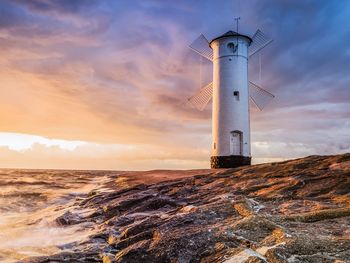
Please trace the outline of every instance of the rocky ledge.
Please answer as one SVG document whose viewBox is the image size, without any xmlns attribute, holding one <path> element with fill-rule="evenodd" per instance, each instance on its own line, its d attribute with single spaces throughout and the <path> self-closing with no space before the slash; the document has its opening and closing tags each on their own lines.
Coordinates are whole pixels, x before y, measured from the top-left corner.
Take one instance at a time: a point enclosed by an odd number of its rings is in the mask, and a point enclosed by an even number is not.
<svg viewBox="0 0 350 263">
<path fill-rule="evenodd" d="M 89 208 L 92 212 L 83 216 L 68 212 L 56 220 L 63 227 L 68 224 L 92 223 L 98 231 L 86 241 L 67 245 L 60 254 L 29 259 L 24 262 L 170 262 L 174 263 L 199 262 L 318 262 L 350 262 L 350 154 L 331 156 L 311 156 L 306 158 L 276 163 L 263 164 L 232 169 L 210 170 L 130 172 L 111 176 L 104 188 L 92 192 L 85 198 L 77 201 L 81 208 Z"/>
</svg>

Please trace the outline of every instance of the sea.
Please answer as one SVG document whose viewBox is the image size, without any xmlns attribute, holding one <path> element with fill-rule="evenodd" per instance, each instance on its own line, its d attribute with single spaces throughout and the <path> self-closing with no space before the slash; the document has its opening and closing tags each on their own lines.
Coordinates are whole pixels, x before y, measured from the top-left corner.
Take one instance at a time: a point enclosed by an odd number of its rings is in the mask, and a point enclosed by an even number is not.
<svg viewBox="0 0 350 263">
<path fill-rule="evenodd" d="M 51 255 L 69 249 L 64 245 L 77 241 L 82 241 L 95 232 L 94 226 L 90 223 L 85 223 L 70 225 L 62 225 L 56 219 L 61 216 L 67 211 L 73 211 L 77 214 L 83 215 L 92 212 L 85 209 L 79 208 L 77 204 L 79 200 L 87 196 L 91 192 L 97 189 L 101 190 L 108 179 L 104 172 L 98 171 L 37 170 L 36 170 L 0 169 L 0 261 L 5 263 L 16 262 L 29 257 Z"/>
</svg>

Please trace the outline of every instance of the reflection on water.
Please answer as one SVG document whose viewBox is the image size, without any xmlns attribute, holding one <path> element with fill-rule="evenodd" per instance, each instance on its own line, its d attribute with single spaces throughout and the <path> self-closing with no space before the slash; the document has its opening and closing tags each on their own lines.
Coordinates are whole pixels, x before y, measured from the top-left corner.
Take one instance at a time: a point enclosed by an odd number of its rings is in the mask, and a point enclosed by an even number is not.
<svg viewBox="0 0 350 263">
<path fill-rule="evenodd" d="M 100 172 L 37 170 L 16 170 L 2 169 L 0 172 L 0 262 L 13 262 L 31 256 L 39 256 L 51 254 L 59 252 L 62 246 L 71 242 L 83 240 L 94 231 L 93 227 L 87 223 L 69 226 L 62 226 L 57 223 L 55 219 L 65 213 L 68 209 L 78 214 L 83 214 L 91 212 L 79 209 L 75 204 L 76 200 L 84 196 L 92 190 L 98 187 L 106 180 Z"/>
</svg>

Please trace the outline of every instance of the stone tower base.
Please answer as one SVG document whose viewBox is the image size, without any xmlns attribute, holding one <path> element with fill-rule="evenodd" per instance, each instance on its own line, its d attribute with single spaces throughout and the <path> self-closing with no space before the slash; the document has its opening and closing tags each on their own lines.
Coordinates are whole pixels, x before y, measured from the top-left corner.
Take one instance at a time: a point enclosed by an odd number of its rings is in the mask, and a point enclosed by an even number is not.
<svg viewBox="0 0 350 263">
<path fill-rule="evenodd" d="M 233 155 L 229 156 L 212 156 L 210 162 L 211 160 L 211 167 L 212 169 L 223 168 L 234 168 L 246 165 L 250 165 L 251 163 L 251 157 L 249 157 L 238 155 Z"/>
</svg>

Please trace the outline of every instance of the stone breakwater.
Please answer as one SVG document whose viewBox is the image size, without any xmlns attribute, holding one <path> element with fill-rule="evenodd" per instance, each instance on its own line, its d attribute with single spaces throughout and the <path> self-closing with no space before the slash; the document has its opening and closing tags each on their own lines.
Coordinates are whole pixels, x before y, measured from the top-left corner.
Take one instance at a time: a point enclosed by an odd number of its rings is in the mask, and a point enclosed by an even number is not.
<svg viewBox="0 0 350 263">
<path fill-rule="evenodd" d="M 55 221 L 64 228 L 73 224 L 92 223 L 96 226 L 97 231 L 86 240 L 65 245 L 60 253 L 48 256 L 27 259 L 23 262 L 169 262 L 173 263 L 200 262 L 251 262 L 320 262 L 331 263 L 350 262 L 350 154 L 331 156 L 312 156 L 295 160 L 230 169 L 210 170 L 129 172 L 110 176 L 102 188 L 91 191 L 87 196 L 76 201 L 76 205 L 83 209 L 89 209 L 90 213 L 81 215 L 68 210 Z"/>
</svg>

